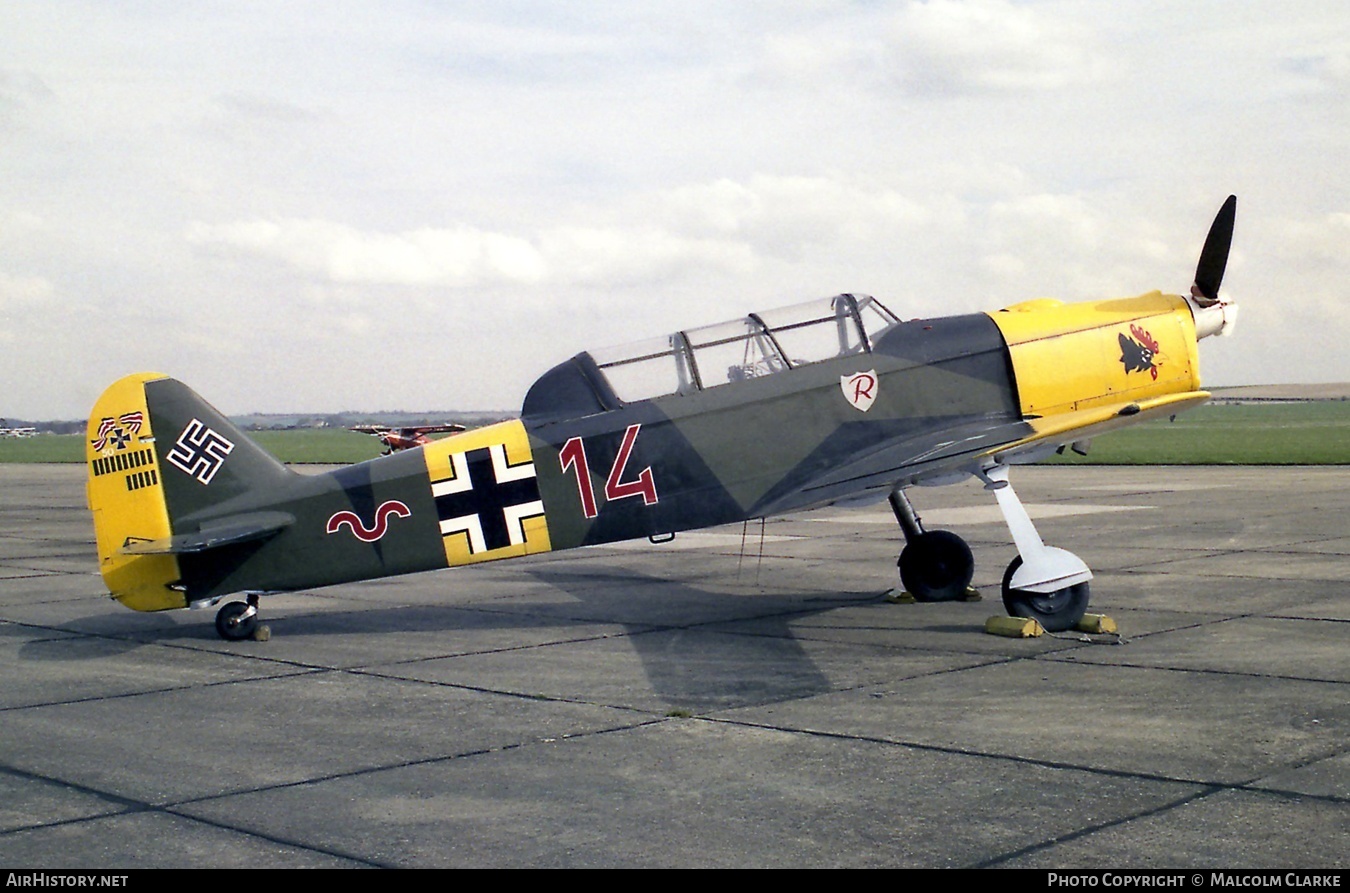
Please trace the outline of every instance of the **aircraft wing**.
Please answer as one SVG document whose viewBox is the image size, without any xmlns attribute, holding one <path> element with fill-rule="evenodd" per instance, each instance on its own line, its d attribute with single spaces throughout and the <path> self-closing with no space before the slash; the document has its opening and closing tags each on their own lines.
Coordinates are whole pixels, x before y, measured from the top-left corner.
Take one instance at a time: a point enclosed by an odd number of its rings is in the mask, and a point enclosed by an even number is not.
<svg viewBox="0 0 1350 893">
<path fill-rule="evenodd" d="M 870 491 L 888 492 L 896 485 L 949 482 L 942 479 L 971 473 L 993 460 L 1001 463 L 1091 437 L 1153 417 L 1175 413 L 1209 400 L 1208 392 L 1196 391 L 1137 401 L 1124 401 L 1042 418 L 968 420 L 924 432 L 848 459 L 756 510 L 769 514 L 865 496 Z"/>
<path fill-rule="evenodd" d="M 437 433 L 458 433 L 466 430 L 465 426 L 458 424 L 447 423 L 443 424 L 439 424 L 409 427 L 401 429 L 405 434 L 412 435 L 423 435 Z"/>
<path fill-rule="evenodd" d="M 1151 418 L 1172 414 L 1201 405 L 1212 396 L 1202 390 L 1158 397 L 1148 400 L 1122 402 L 1041 418 L 1026 420 L 1036 432 L 1020 440 L 982 455 L 992 455 L 1000 462 L 1048 444 L 1058 445 L 1085 439 Z"/>
</svg>

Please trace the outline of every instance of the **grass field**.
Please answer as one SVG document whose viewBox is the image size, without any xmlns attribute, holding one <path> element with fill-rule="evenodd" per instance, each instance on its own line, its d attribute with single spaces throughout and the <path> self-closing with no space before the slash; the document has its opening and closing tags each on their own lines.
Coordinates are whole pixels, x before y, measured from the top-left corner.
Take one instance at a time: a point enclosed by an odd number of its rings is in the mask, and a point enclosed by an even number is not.
<svg viewBox="0 0 1350 893">
<path fill-rule="evenodd" d="M 1350 465 L 1350 401 L 1323 401 L 1304 403 L 1206 405 L 1177 416 L 1174 421 L 1156 420 L 1094 439 L 1088 457 L 1072 455 L 1051 460 L 1059 463 L 1158 465 L 1162 464 L 1319 465 Z"/>
<path fill-rule="evenodd" d="M 1088 458 L 1070 455 L 1049 460 L 1056 463 L 1087 464 L 1188 464 L 1303 465 L 1350 464 L 1350 401 L 1324 401 L 1300 403 L 1232 405 L 1207 405 L 1175 417 L 1175 421 L 1157 420 L 1094 439 Z M 378 439 L 335 428 L 254 432 L 257 442 L 284 462 L 337 464 L 362 461 L 379 455 Z M 44 435 L 26 439 L 0 438 L 0 462 L 83 462 L 83 438 L 77 435 Z"/>
</svg>

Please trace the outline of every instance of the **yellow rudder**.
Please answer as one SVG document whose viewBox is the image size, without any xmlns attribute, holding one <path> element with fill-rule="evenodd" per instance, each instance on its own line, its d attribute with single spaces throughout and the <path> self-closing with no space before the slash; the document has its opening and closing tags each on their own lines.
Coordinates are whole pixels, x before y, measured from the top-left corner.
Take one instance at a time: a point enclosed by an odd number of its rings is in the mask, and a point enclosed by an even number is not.
<svg viewBox="0 0 1350 893">
<path fill-rule="evenodd" d="M 155 442 L 155 435 L 145 393 L 145 383 L 167 377 L 156 373 L 140 373 L 120 379 L 104 392 L 92 410 L 87 429 L 86 456 L 88 469 L 87 500 L 94 519 L 101 575 L 112 596 L 128 607 L 144 612 L 186 607 L 186 594 L 170 587 L 180 579 L 178 560 L 171 554 L 128 554 L 124 548 L 134 543 L 167 540 L 172 533 Z"/>
</svg>

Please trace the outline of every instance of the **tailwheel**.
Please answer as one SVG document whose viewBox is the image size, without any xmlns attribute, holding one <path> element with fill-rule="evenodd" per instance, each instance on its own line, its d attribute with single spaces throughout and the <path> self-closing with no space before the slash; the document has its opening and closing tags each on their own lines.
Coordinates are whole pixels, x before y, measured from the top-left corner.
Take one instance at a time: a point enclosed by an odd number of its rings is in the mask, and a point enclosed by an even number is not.
<svg viewBox="0 0 1350 893">
<path fill-rule="evenodd" d="M 939 530 L 924 532 L 909 539 L 898 560 L 899 571 L 903 587 L 919 601 L 930 602 L 955 600 L 964 596 L 973 577 L 974 563 L 972 552 L 964 540 L 954 533 Z"/>
<path fill-rule="evenodd" d="M 233 641 L 247 639 L 254 635 L 257 625 L 258 610 L 255 602 L 252 598 L 249 602 L 230 602 L 221 607 L 215 618 L 215 624 L 218 634 L 224 639 Z"/>
<path fill-rule="evenodd" d="M 1087 609 L 1089 601 L 1089 585 L 1086 581 L 1046 593 L 1031 592 L 1012 588 L 1011 583 L 1014 574 L 1023 564 L 1022 556 L 1017 556 L 1012 560 L 1005 572 L 1002 583 L 1002 597 L 1006 609 L 1011 616 L 1036 619 L 1047 632 L 1060 632 L 1072 629 L 1079 623 Z"/>
</svg>

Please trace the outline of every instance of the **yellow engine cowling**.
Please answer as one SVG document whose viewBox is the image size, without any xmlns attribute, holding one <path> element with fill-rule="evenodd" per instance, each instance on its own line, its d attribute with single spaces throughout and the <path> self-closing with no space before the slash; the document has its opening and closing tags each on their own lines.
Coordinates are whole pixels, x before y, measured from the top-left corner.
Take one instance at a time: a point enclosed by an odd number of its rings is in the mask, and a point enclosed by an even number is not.
<svg viewBox="0 0 1350 893">
<path fill-rule="evenodd" d="M 1184 298 L 1155 291 L 1138 297 L 1071 304 L 1048 299 L 1031 301 L 989 314 L 1001 330 L 1009 348 L 1023 416 L 1038 417 L 1198 390 L 1200 385 L 1196 331 L 1191 309 Z"/>
</svg>

